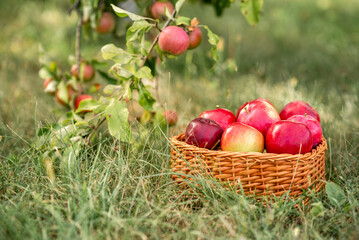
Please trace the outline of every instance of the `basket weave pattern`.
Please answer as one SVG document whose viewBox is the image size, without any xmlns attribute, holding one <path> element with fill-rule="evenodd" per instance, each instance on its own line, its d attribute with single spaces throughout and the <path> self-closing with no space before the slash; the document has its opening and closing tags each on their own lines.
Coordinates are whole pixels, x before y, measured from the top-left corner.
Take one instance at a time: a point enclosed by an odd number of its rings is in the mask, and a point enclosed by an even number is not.
<svg viewBox="0 0 359 240">
<path fill-rule="evenodd" d="M 327 150 L 327 145 L 324 137 L 319 145 L 309 153 L 293 155 L 289 154 L 257 153 L 237 153 L 218 150 L 209 150 L 184 143 L 184 133 L 170 139 L 172 144 L 171 149 L 172 160 L 171 161 L 171 167 L 174 172 L 172 179 L 179 183 L 185 184 L 182 179 L 186 178 L 190 179 L 199 174 L 205 177 L 214 177 L 222 182 L 232 185 L 241 184 L 245 194 L 250 195 L 255 194 L 256 197 L 269 196 L 275 195 L 280 196 L 290 191 L 289 196 L 296 197 L 303 193 L 303 190 L 310 188 L 316 191 L 320 191 L 324 186 L 325 174 L 325 150 Z M 242 190 L 238 187 L 237 193 Z"/>
</svg>

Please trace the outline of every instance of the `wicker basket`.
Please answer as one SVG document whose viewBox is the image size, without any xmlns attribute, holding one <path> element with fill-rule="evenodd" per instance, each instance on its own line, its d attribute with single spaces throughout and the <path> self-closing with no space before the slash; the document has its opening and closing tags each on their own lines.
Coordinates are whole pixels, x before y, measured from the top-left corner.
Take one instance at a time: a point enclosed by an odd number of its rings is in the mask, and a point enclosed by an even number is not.
<svg viewBox="0 0 359 240">
<path fill-rule="evenodd" d="M 239 153 L 217 150 L 209 150 L 184 143 L 184 133 L 170 139 L 171 143 L 171 167 L 174 172 L 172 179 L 177 182 L 185 185 L 184 178 L 192 179 L 199 174 L 207 178 L 214 178 L 225 184 L 230 184 L 232 187 L 238 185 L 237 192 L 241 192 L 243 188 L 245 195 L 254 195 L 257 199 L 266 196 L 280 196 L 289 192 L 290 197 L 295 198 L 302 194 L 304 190 L 311 189 L 317 192 L 321 190 L 324 186 L 325 174 L 325 150 L 327 150 L 327 145 L 324 137 L 319 145 L 309 153 L 293 155 L 289 154 L 257 153 Z M 242 189 L 238 186 L 242 185 Z"/>
</svg>

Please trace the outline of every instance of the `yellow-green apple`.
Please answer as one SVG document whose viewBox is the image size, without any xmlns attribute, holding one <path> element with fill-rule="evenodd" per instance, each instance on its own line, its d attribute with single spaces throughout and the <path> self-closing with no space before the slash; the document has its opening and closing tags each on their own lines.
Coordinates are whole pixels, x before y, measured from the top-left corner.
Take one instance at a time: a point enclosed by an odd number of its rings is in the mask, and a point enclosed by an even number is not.
<svg viewBox="0 0 359 240">
<path fill-rule="evenodd" d="M 89 95 L 83 94 L 78 96 L 77 96 L 74 103 L 75 109 L 76 110 L 78 109 L 81 102 L 82 101 L 86 99 L 93 99 L 93 97 Z M 90 112 L 88 111 L 84 110 L 86 111 L 80 111 L 83 112 Z"/>
<path fill-rule="evenodd" d="M 103 12 L 99 20 L 98 24 L 96 28 L 97 32 L 103 34 L 107 33 L 112 32 L 115 26 L 115 19 L 112 13 L 108 12 Z"/>
<path fill-rule="evenodd" d="M 168 111 L 164 111 L 164 115 L 165 121 L 169 124 L 167 125 L 172 126 L 176 124 L 178 120 L 178 116 L 176 112 L 172 110 L 166 110 Z"/>
<path fill-rule="evenodd" d="M 313 146 L 313 138 L 310 129 L 303 123 L 295 122 L 286 120 L 282 120 L 273 124 L 269 129 L 266 136 L 266 148 L 268 153 L 276 153 L 280 154 L 284 153 L 293 154 L 303 154 L 311 151 Z"/>
<path fill-rule="evenodd" d="M 200 114 L 199 118 L 206 118 L 211 119 L 217 122 L 223 129 L 224 130 L 226 129 L 228 125 L 236 121 L 236 118 L 234 114 L 230 111 L 226 109 L 222 108 L 217 108 L 219 109 L 209 110 L 211 111 L 206 111 Z"/>
<path fill-rule="evenodd" d="M 151 7 L 151 14 L 153 18 L 158 19 L 163 18 L 165 15 L 165 6 L 169 12 L 170 13 L 172 13 L 174 11 L 174 7 L 172 3 L 168 1 L 156 1 Z"/>
<path fill-rule="evenodd" d="M 94 77 L 95 73 L 95 71 L 92 65 L 85 63 L 81 63 L 80 66 L 81 71 L 83 68 L 82 76 L 84 81 L 88 81 L 92 79 Z M 73 66 L 72 64 L 71 71 L 72 75 L 76 77 L 78 79 L 80 79 L 81 73 L 79 76 L 79 70 L 78 72 L 77 66 L 75 63 Z"/>
<path fill-rule="evenodd" d="M 236 122 L 229 125 L 222 135 L 221 142 L 221 148 L 223 151 L 242 152 L 263 152 L 264 148 L 264 138 L 261 132 L 254 128 L 248 125 L 238 122 Z"/>
<path fill-rule="evenodd" d="M 219 144 L 223 131 L 222 127 L 216 122 L 214 120 L 202 118 L 196 118 L 190 122 L 186 129 L 185 135 L 185 139 L 186 143 L 202 148 L 213 149 Z"/>
<path fill-rule="evenodd" d="M 277 111 L 271 103 L 267 99 L 259 98 L 244 104 L 240 107 L 237 113 L 237 121 L 248 125 L 253 127 L 260 131 L 263 135 L 265 137 L 267 131 L 272 124 L 280 120 L 280 117 Z"/>
<path fill-rule="evenodd" d="M 160 34 L 159 39 L 159 47 L 162 51 L 175 55 L 179 55 L 183 53 L 188 49 L 189 43 L 189 38 L 187 34 L 182 28 L 175 26 L 169 26 L 165 28 L 164 28 Z"/>
<path fill-rule="evenodd" d="M 285 120 L 294 115 L 302 115 L 307 114 L 312 116 L 318 120 L 320 123 L 320 119 L 319 115 L 315 109 L 307 103 L 303 101 L 297 100 L 299 101 L 295 101 L 291 102 L 284 106 L 284 107 L 280 113 L 280 116 L 282 120 Z"/>
<path fill-rule="evenodd" d="M 197 27 L 195 27 L 192 29 L 194 30 L 189 33 L 189 45 L 188 49 L 193 49 L 197 47 L 199 45 L 200 45 L 202 38 L 202 34 L 201 30 Z"/>
<path fill-rule="evenodd" d="M 294 115 L 288 118 L 287 120 L 290 121 L 304 123 L 310 130 L 312 134 L 313 140 L 313 147 L 315 147 L 321 142 L 322 134 L 322 129 L 319 121 L 313 117 L 307 114 L 303 114 L 305 115 Z"/>
</svg>

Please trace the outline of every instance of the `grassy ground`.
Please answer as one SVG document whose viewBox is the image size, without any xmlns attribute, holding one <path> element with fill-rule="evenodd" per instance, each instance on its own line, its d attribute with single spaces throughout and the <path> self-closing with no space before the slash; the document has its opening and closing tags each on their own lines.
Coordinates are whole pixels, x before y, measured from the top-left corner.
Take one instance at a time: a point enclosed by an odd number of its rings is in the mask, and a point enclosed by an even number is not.
<svg viewBox="0 0 359 240">
<path fill-rule="evenodd" d="M 65 16 L 65 1 L 15 1 L 12 5 L 0 1 L 1 18 L 0 69 L 1 88 L 0 93 L 0 203 L 0 239 L 109 239 L 114 238 L 133 239 L 359 239 L 359 233 L 359 98 L 359 31 L 355 23 L 359 21 L 359 4 L 352 1 L 274 1 L 266 1 L 260 24 L 253 28 L 248 26 L 240 15 L 238 4 L 227 10 L 222 18 L 215 18 L 212 8 L 195 5 L 188 6 L 186 11 L 208 25 L 223 38 L 222 64 L 208 72 L 211 63 L 206 60 L 203 45 L 200 50 L 169 63 L 162 77 L 162 98 L 179 113 L 180 121 L 169 135 L 183 132 L 187 123 L 201 112 L 219 105 L 235 111 L 244 101 L 260 97 L 268 98 L 279 110 L 290 100 L 302 99 L 314 105 L 321 116 L 325 136 L 328 140 L 329 148 L 326 158 L 327 179 L 336 183 L 343 190 L 345 202 L 340 207 L 328 199 L 326 194 L 315 195 L 311 206 L 294 208 L 294 202 L 279 203 L 266 207 L 256 204 L 254 200 L 222 189 L 210 189 L 208 181 L 201 183 L 204 187 L 197 199 L 184 200 L 170 181 L 168 146 L 166 138 L 156 134 L 151 135 L 135 149 L 128 148 L 115 152 L 112 141 L 103 140 L 96 149 L 82 149 L 80 157 L 61 157 L 54 164 L 56 172 L 56 180 L 53 184 L 48 180 L 42 159 L 34 146 L 36 129 L 44 122 L 54 122 L 57 116 L 52 111 L 54 103 L 53 98 L 42 93 L 42 81 L 38 77 L 37 49 L 39 41 L 60 64 L 64 68 L 68 67 L 66 57 L 74 51 L 74 25 L 77 18 Z M 98 54 L 98 46 L 115 40 L 109 37 L 101 37 L 96 45 L 85 44 L 84 55 Z M 238 72 L 231 72 L 227 58 L 238 63 Z M 168 81 L 167 71 L 173 74 Z"/>
</svg>

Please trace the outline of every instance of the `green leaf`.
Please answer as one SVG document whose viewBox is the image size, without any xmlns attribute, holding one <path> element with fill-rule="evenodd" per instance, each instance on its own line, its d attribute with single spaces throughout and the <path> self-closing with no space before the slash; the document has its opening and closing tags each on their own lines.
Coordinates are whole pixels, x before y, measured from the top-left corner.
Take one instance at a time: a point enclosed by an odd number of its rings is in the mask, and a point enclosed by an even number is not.
<svg viewBox="0 0 359 240">
<path fill-rule="evenodd" d="M 211 56 L 216 63 L 219 59 L 219 56 L 217 50 L 217 46 L 219 42 L 220 39 L 218 35 L 212 32 L 208 27 L 209 26 L 203 26 L 207 31 L 208 41 L 212 46 L 211 52 Z"/>
<path fill-rule="evenodd" d="M 183 5 L 186 0 L 178 0 L 175 5 L 175 9 L 177 13 L 179 13 Z"/>
<path fill-rule="evenodd" d="M 67 88 L 66 84 L 62 81 L 58 84 L 57 88 L 58 92 L 57 93 L 57 97 L 65 103 L 68 104 L 69 100 L 69 97 Z"/>
<path fill-rule="evenodd" d="M 177 18 L 176 21 L 176 25 L 183 25 L 190 26 L 191 24 L 191 19 L 187 17 L 186 17 L 181 16 Z"/>
<path fill-rule="evenodd" d="M 110 71 L 117 77 L 120 78 L 121 81 L 125 81 L 128 80 L 133 77 L 133 73 L 130 71 L 120 66 L 122 65 L 119 64 L 113 65 Z"/>
<path fill-rule="evenodd" d="M 83 111 L 92 111 L 98 108 L 101 103 L 100 104 L 97 100 L 93 99 L 85 99 L 81 101 L 77 110 L 76 109 L 76 113 L 79 113 Z"/>
<path fill-rule="evenodd" d="M 312 208 L 310 212 L 310 214 L 314 217 L 323 217 L 324 215 L 326 210 L 322 203 L 322 202 L 318 201 L 320 202 L 316 202 L 312 204 L 311 203 Z"/>
<path fill-rule="evenodd" d="M 128 121 L 128 117 L 129 113 L 127 108 L 126 105 L 114 99 L 112 99 L 112 100 L 108 107 L 106 108 L 105 113 L 109 131 L 111 135 L 120 140 L 125 142 L 129 142 L 131 137 L 130 127 Z"/>
<path fill-rule="evenodd" d="M 113 44 L 108 44 L 104 46 L 101 48 L 102 56 L 105 60 L 112 60 L 120 64 L 127 64 L 132 60 L 134 59 L 134 56 L 131 54 L 122 49 L 117 47 Z"/>
<path fill-rule="evenodd" d="M 147 32 L 150 28 L 154 26 L 154 24 L 151 24 L 144 20 L 138 20 L 140 21 L 135 21 L 132 26 L 128 29 L 126 39 L 128 41 L 134 41 L 137 39 L 140 32 Z"/>
<path fill-rule="evenodd" d="M 151 94 L 143 84 L 140 84 L 139 87 L 139 103 L 144 109 L 148 111 L 152 111 L 153 109 L 153 105 L 156 101 L 152 96 Z"/>
<path fill-rule="evenodd" d="M 242 0 L 240 4 L 241 11 L 247 20 L 249 24 L 253 25 L 257 24 L 259 19 L 258 20 L 259 13 L 263 5 L 263 0 Z"/>
<path fill-rule="evenodd" d="M 345 194 L 343 190 L 336 184 L 332 182 L 328 182 L 327 181 L 325 190 L 329 200 L 330 200 L 331 204 L 340 208 L 341 207 L 343 206 L 347 199 Z"/>
<path fill-rule="evenodd" d="M 39 77 L 43 79 L 49 78 L 53 77 L 53 74 L 49 71 L 48 70 L 46 67 L 42 67 L 39 71 Z"/>
<path fill-rule="evenodd" d="M 127 17 L 127 16 L 133 21 L 140 20 L 144 20 L 148 18 L 141 16 L 140 16 L 133 13 L 127 11 L 116 6 L 112 4 L 111 5 L 116 14 L 120 17 Z"/>
<path fill-rule="evenodd" d="M 112 84 L 116 85 L 118 83 L 117 79 L 110 77 L 108 73 L 107 75 L 107 73 L 100 70 L 98 70 L 98 72 L 101 76 L 102 77 L 110 84 Z"/>
<path fill-rule="evenodd" d="M 140 79 L 142 78 L 146 78 L 150 80 L 154 79 L 153 78 L 151 71 L 151 69 L 149 67 L 145 66 L 143 67 L 138 71 L 135 74 L 136 77 Z"/>
</svg>

